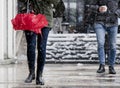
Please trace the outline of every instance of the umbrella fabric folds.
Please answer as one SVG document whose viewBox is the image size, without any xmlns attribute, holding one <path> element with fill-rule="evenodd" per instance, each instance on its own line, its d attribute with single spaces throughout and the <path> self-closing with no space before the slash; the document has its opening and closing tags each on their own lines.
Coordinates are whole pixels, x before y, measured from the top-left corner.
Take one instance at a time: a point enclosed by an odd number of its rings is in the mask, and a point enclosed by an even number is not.
<svg viewBox="0 0 120 88">
<path fill-rule="evenodd" d="M 14 29 L 17 30 L 27 30 L 32 31 L 36 33 L 41 33 L 41 30 L 42 28 L 47 26 L 48 24 L 48 22 L 45 16 L 41 14 L 37 14 L 37 15 L 30 13 L 24 13 L 22 14 L 18 14 L 15 16 L 16 17 L 11 20 L 11 21 Z"/>
</svg>

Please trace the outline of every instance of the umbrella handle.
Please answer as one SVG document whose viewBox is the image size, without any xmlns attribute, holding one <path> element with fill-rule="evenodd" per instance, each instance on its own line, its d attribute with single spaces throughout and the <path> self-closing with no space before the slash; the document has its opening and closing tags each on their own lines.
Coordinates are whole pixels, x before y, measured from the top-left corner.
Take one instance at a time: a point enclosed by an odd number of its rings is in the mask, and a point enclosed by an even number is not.
<svg viewBox="0 0 120 88">
<path fill-rule="evenodd" d="M 30 6 L 29 8 L 30 3 L 29 0 L 27 0 L 27 13 L 30 13 Z"/>
</svg>

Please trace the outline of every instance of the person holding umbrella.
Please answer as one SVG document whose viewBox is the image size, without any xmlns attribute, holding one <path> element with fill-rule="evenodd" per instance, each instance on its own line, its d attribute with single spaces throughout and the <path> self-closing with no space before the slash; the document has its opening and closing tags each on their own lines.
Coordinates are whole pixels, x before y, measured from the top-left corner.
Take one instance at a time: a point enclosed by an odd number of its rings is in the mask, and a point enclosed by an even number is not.
<svg viewBox="0 0 120 88">
<path fill-rule="evenodd" d="M 36 84 L 39 85 L 44 85 L 43 74 L 44 67 L 45 63 L 46 55 L 46 48 L 47 40 L 49 32 L 51 29 L 53 25 L 53 6 L 51 5 L 57 5 L 59 2 L 59 0 L 29 0 L 30 4 L 29 2 L 30 8 L 30 12 L 34 13 L 35 14 L 42 14 L 46 16 L 48 22 L 48 26 L 43 27 L 41 30 L 41 34 L 37 34 L 34 32 L 28 30 L 24 31 L 25 33 L 27 44 L 27 57 L 29 72 L 28 76 L 25 80 L 25 83 L 31 83 L 36 77 Z M 18 2 L 19 4 L 20 2 L 20 6 L 18 3 L 18 8 L 18 13 L 26 13 L 27 11 L 27 5 L 26 5 L 28 1 L 26 0 L 18 0 Z M 37 65 L 36 76 L 35 73 L 35 64 L 36 52 L 35 54 L 36 48 L 36 42 L 37 44 L 37 49 L 38 53 L 37 58 Z"/>
</svg>

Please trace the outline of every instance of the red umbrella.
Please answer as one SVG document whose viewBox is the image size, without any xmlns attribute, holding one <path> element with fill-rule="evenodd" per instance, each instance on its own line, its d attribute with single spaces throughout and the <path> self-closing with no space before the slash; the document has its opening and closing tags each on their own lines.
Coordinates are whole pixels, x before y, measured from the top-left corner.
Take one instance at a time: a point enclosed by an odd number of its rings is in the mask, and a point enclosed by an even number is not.
<svg viewBox="0 0 120 88">
<path fill-rule="evenodd" d="M 13 28 L 16 30 L 28 30 L 32 31 L 36 33 L 41 33 L 41 29 L 49 24 L 48 23 L 48 22 L 45 16 L 41 14 L 36 15 L 34 14 L 28 13 L 24 13 L 22 14 L 17 14 L 16 17 L 11 20 L 12 24 L 13 24 Z"/>
</svg>

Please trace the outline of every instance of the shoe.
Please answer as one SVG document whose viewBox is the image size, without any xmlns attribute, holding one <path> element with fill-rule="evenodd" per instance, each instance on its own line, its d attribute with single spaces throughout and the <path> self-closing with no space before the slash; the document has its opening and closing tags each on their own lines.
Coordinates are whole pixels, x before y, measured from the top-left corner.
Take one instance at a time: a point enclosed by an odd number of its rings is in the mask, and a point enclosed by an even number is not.
<svg viewBox="0 0 120 88">
<path fill-rule="evenodd" d="M 43 77 L 38 77 L 40 78 L 36 78 L 36 85 L 44 85 L 44 82 Z"/>
<path fill-rule="evenodd" d="M 116 74 L 116 72 L 113 66 L 109 66 L 109 74 Z"/>
<path fill-rule="evenodd" d="M 34 80 L 35 79 L 35 75 L 34 70 L 30 70 L 30 72 L 28 76 L 25 80 L 25 83 L 31 83 L 33 79 Z"/>
<path fill-rule="evenodd" d="M 42 76 L 42 73 L 41 72 L 37 72 L 36 83 L 36 85 L 44 85 L 44 80 Z"/>
<path fill-rule="evenodd" d="M 97 73 L 104 73 L 105 71 L 105 65 L 101 64 L 99 66 L 99 70 L 98 68 Z"/>
</svg>

